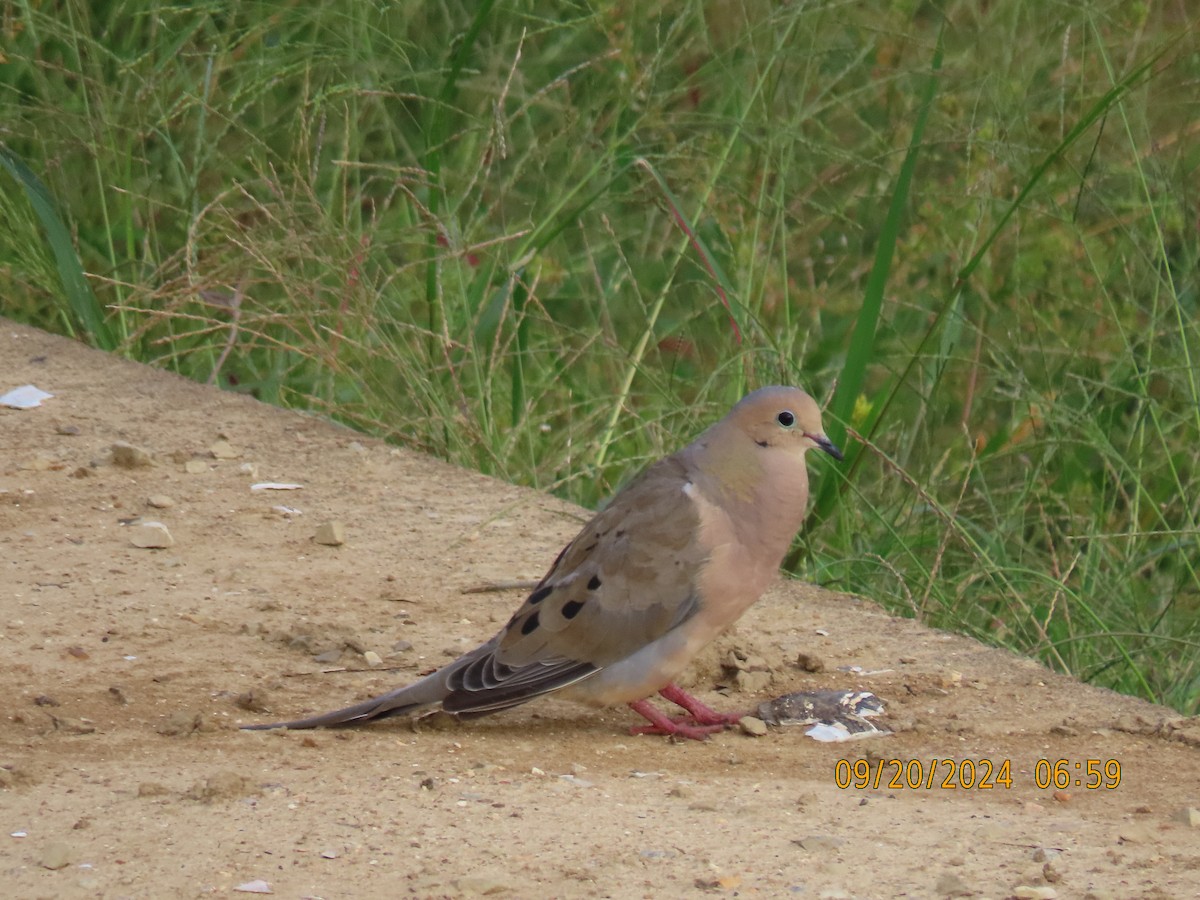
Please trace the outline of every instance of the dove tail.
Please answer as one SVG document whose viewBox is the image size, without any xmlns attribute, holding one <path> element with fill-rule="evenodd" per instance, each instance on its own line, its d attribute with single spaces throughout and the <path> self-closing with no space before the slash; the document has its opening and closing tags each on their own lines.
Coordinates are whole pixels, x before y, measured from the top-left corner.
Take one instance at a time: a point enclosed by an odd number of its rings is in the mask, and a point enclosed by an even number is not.
<svg viewBox="0 0 1200 900">
<path fill-rule="evenodd" d="M 270 730 L 284 728 L 295 730 L 325 727 L 354 725 L 407 713 L 423 707 L 439 703 L 446 695 L 446 678 L 444 668 L 412 684 L 350 706 L 303 719 L 240 726 L 242 730 Z"/>
</svg>

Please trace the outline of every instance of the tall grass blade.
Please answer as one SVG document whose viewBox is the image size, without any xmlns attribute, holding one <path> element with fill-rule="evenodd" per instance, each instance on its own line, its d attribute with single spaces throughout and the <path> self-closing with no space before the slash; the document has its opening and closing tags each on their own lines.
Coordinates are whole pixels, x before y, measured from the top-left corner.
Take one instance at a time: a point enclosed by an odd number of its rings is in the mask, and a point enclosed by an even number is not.
<svg viewBox="0 0 1200 900">
<path fill-rule="evenodd" d="M 67 227 L 58 213 L 56 205 L 47 188 L 28 166 L 6 146 L 0 146 L 0 164 L 21 187 L 45 230 L 47 242 L 53 255 L 71 315 L 64 318 L 71 333 L 82 331 L 97 348 L 113 351 L 119 342 L 105 321 L 103 311 L 87 280 Z"/>
</svg>

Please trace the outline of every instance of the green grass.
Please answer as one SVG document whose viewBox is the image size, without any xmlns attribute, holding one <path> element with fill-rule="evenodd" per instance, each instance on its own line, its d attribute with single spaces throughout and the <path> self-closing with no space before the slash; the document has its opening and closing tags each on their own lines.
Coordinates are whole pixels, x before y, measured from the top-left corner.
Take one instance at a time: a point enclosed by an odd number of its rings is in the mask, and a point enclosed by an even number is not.
<svg viewBox="0 0 1200 900">
<path fill-rule="evenodd" d="M 645 462 L 681 444 L 753 385 L 798 382 L 830 402 L 829 427 L 851 451 L 845 467 L 813 463 L 820 490 L 792 563 L 799 575 L 1043 659 L 1058 669 L 1194 713 L 1200 711 L 1200 327 L 1197 323 L 1200 40 L 1183 4 L 1082 3 L 681 2 L 670 4 L 429 3 L 201 4 L 139 8 L 117 3 L 13 4 L 3 19 L 0 292 L 5 313 L 195 378 L 328 416 L 464 465 L 594 505 Z"/>
</svg>

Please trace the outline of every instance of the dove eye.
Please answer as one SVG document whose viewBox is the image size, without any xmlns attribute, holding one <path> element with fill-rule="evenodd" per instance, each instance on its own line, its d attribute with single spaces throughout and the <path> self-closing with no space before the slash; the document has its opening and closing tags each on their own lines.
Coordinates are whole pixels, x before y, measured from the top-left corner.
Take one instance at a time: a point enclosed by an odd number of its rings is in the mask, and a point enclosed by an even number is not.
<svg viewBox="0 0 1200 900">
<path fill-rule="evenodd" d="M 791 411 L 785 410 L 778 413 L 776 419 L 778 424 L 785 428 L 790 428 L 794 426 L 795 422 L 795 416 Z"/>
</svg>

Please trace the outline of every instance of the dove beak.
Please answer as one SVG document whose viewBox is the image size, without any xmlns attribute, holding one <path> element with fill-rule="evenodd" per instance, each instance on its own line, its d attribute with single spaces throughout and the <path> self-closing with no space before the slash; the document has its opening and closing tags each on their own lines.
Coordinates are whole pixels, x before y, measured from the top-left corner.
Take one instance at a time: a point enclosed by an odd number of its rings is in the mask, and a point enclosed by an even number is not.
<svg viewBox="0 0 1200 900">
<path fill-rule="evenodd" d="M 839 462 L 845 460 L 842 451 L 827 437 L 823 434 L 807 434 L 807 436 L 815 443 L 816 447 L 822 450 Z"/>
</svg>

